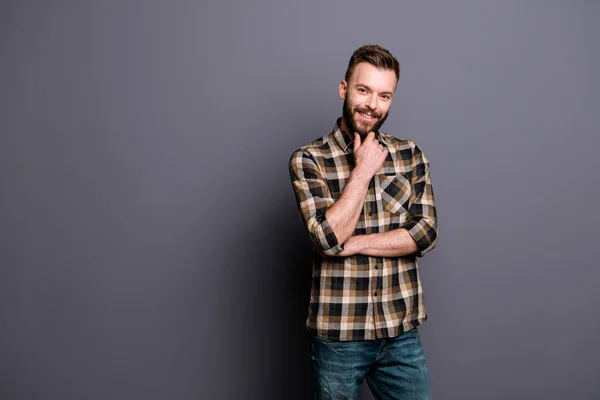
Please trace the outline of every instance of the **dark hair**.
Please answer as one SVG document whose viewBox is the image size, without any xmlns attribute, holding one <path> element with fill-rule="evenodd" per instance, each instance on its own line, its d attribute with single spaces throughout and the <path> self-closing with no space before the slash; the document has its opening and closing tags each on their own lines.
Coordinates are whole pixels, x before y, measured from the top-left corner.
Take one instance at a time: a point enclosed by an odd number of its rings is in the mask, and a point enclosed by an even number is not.
<svg viewBox="0 0 600 400">
<path fill-rule="evenodd" d="M 354 51 L 349 62 L 344 79 L 348 82 L 353 72 L 356 65 L 362 62 L 366 62 L 374 66 L 382 69 L 393 70 L 395 74 L 398 83 L 400 72 L 400 65 L 397 59 L 386 49 L 376 44 L 369 44 L 361 47 Z"/>
</svg>

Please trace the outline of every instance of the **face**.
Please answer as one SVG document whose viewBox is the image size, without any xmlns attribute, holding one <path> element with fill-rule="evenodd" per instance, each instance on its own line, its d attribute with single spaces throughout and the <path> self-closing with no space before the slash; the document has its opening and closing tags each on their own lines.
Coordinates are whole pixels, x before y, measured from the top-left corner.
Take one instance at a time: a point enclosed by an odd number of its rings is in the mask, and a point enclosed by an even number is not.
<svg viewBox="0 0 600 400">
<path fill-rule="evenodd" d="M 353 134 L 357 132 L 364 138 L 369 132 L 378 130 L 386 120 L 396 85 L 396 77 L 393 70 L 380 69 L 366 62 L 357 64 L 348 82 L 344 81 L 340 82 L 339 93 L 344 102 L 342 123 L 348 133 Z"/>
</svg>

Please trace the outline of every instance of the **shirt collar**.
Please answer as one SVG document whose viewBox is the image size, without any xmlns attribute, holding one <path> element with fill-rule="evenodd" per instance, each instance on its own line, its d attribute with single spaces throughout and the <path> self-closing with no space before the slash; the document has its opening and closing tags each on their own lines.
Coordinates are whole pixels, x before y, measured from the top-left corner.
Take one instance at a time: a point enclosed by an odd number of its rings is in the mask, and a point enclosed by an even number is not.
<svg viewBox="0 0 600 400">
<path fill-rule="evenodd" d="M 341 125 L 341 116 L 336 122 L 333 131 L 333 135 L 337 142 L 345 153 L 349 146 L 353 144 L 353 140 L 343 129 Z"/>
</svg>

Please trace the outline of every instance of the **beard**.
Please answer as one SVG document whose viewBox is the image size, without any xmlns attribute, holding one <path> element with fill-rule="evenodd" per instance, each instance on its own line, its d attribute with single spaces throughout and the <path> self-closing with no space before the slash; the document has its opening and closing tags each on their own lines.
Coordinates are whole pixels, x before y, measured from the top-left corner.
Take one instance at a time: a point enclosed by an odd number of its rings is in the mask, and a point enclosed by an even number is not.
<svg viewBox="0 0 600 400">
<path fill-rule="evenodd" d="M 372 131 L 377 134 L 380 128 L 388 117 L 388 112 L 384 115 L 379 113 L 372 112 L 367 108 L 356 107 L 355 110 L 351 109 L 348 99 L 348 95 L 346 95 L 343 106 L 343 119 L 349 131 L 348 134 L 353 136 L 355 132 L 360 134 L 362 140 L 366 137 L 368 133 Z M 359 112 L 364 114 L 373 116 L 377 118 L 374 122 L 370 124 L 359 120 L 359 117 L 354 115 Z"/>
</svg>

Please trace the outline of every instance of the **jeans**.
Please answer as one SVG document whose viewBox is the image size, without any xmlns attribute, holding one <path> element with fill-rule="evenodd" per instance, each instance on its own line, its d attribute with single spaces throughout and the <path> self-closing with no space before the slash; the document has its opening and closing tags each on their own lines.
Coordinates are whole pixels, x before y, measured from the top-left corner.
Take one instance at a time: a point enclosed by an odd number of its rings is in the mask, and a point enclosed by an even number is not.
<svg viewBox="0 0 600 400">
<path fill-rule="evenodd" d="M 360 341 L 337 341 L 323 338 L 313 335 L 311 342 L 311 355 L 314 377 L 315 399 L 359 399 L 362 382 L 365 378 L 372 393 L 376 399 L 430 400 L 431 396 L 427 364 L 416 327 L 395 338 Z"/>
</svg>

